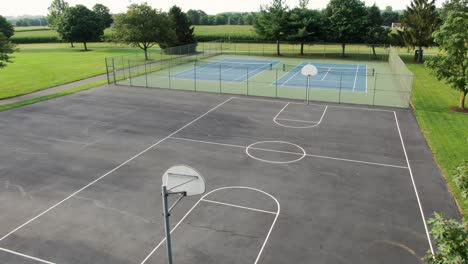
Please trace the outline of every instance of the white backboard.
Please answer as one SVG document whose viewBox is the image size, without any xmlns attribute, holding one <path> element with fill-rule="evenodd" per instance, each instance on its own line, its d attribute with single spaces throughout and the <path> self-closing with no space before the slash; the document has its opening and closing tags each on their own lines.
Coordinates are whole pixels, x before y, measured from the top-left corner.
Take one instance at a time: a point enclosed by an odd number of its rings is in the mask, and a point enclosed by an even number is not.
<svg viewBox="0 0 468 264">
<path fill-rule="evenodd" d="M 316 76 L 318 74 L 318 70 L 314 65 L 308 64 L 301 69 L 301 74 L 305 75 L 306 76 Z"/>
<path fill-rule="evenodd" d="M 186 192 L 187 196 L 199 195 L 205 193 L 205 181 L 203 177 L 194 169 L 188 166 L 182 165 L 177 165 L 168 169 L 163 175 L 162 179 L 163 183 L 166 187 L 169 193 L 180 192 Z"/>
</svg>

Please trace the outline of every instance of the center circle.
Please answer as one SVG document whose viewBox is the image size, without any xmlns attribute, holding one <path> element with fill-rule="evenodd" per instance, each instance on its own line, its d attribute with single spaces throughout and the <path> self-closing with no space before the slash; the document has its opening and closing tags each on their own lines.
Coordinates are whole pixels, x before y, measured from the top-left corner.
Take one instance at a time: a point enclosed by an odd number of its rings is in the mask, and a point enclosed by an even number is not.
<svg viewBox="0 0 468 264">
<path fill-rule="evenodd" d="M 246 147 L 246 154 L 253 159 L 268 163 L 283 164 L 296 162 L 301 160 L 307 155 L 304 149 L 298 145 L 293 143 L 281 141 L 261 141 L 252 144 Z M 292 158 L 288 160 L 276 160 L 264 158 L 260 158 L 253 153 L 255 151 L 269 153 L 273 153 L 294 156 L 300 156 L 296 158 Z M 292 147 L 299 151 L 282 150 L 280 149 L 286 147 L 290 148 Z M 271 146 L 270 148 L 261 147 L 262 143 Z"/>
</svg>

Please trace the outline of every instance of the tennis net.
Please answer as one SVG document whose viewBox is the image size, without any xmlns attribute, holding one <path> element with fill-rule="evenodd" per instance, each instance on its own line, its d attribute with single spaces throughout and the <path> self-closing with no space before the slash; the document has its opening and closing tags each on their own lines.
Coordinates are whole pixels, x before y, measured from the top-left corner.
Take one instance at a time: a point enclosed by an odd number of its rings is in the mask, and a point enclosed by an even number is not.
<svg viewBox="0 0 468 264">
<path fill-rule="evenodd" d="M 202 68 L 212 68 L 233 69 L 256 69 L 271 70 L 273 67 L 273 63 L 257 63 L 235 62 L 217 61 L 201 60 L 197 60 L 195 63 L 195 67 L 199 69 Z"/>
</svg>

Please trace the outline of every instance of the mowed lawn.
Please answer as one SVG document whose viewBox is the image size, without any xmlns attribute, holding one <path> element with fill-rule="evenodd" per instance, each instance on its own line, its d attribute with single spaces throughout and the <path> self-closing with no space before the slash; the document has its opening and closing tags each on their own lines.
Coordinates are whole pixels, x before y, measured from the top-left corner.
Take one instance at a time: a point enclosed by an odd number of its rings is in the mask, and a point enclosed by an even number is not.
<svg viewBox="0 0 468 264">
<path fill-rule="evenodd" d="M 200 36 L 209 36 L 213 35 L 228 36 L 247 36 L 258 37 L 252 25 L 214 25 L 210 26 L 204 25 L 198 25 L 194 27 L 194 34 Z"/>
<path fill-rule="evenodd" d="M 453 173 L 455 168 L 461 164 L 463 160 L 468 160 L 468 114 L 460 113 L 451 111 L 448 107 L 458 105 L 459 95 L 458 91 L 452 90 L 445 83 L 438 81 L 424 65 L 411 63 L 411 59 L 407 59 L 406 62 L 409 68 L 416 75 L 412 101 L 415 110 L 415 114 L 421 129 L 444 175 L 464 214 L 465 221 L 468 221 L 468 200 L 464 200 L 460 195 L 460 191 L 453 181 Z"/>
<path fill-rule="evenodd" d="M 75 48 L 71 48 L 69 43 L 52 43 L 47 44 L 30 44 L 18 45 L 20 51 L 14 54 L 13 63 L 9 63 L 7 67 L 0 69 L 0 99 L 21 95 L 63 84 L 106 73 L 105 62 L 105 57 L 140 54 L 143 54 L 141 50 L 137 48 L 132 48 L 110 43 L 91 43 L 87 46 L 91 51 L 86 52 L 82 51 L 83 47 L 82 43 L 76 43 Z M 152 53 L 159 53 L 159 49 L 153 49 Z"/>
</svg>

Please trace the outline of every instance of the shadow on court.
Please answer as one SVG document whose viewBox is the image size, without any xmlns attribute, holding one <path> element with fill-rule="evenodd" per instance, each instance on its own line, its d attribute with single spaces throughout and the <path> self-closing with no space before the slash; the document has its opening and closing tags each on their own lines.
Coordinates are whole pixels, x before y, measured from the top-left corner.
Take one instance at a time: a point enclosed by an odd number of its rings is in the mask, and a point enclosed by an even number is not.
<svg viewBox="0 0 468 264">
<path fill-rule="evenodd" d="M 0 195 L 2 215 L 0 222 L 0 259 L 2 263 L 166 263 L 161 195 L 161 175 L 174 164 L 187 164 L 205 176 L 207 194 L 183 199 L 171 214 L 172 239 L 175 263 L 418 263 L 430 247 L 424 222 L 434 211 L 443 212 L 450 217 L 458 217 L 457 210 L 428 148 L 410 111 L 337 105 L 312 104 L 222 95 L 108 86 L 0 113 Z"/>
</svg>

